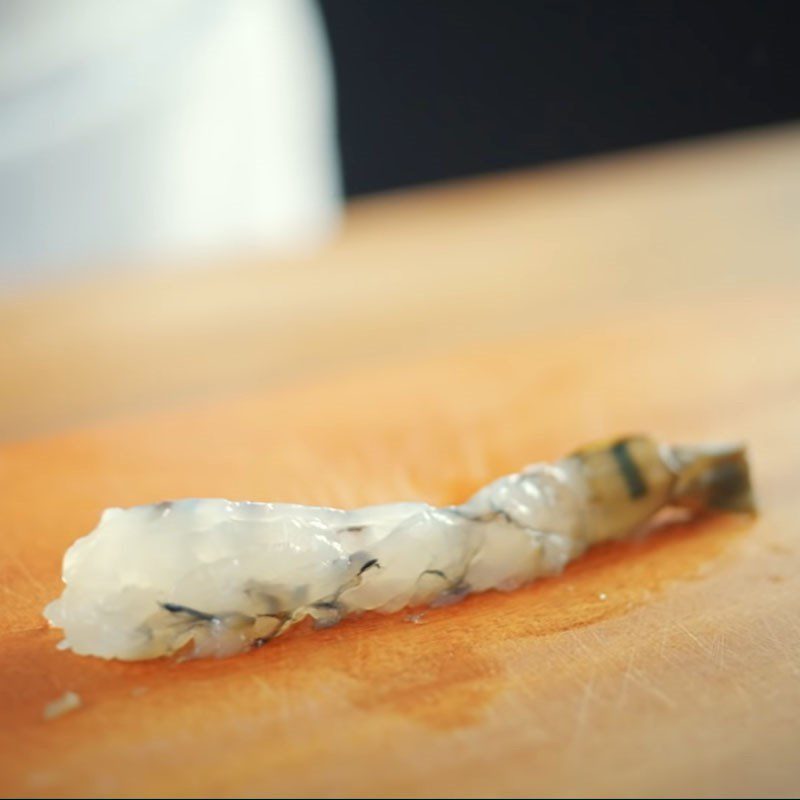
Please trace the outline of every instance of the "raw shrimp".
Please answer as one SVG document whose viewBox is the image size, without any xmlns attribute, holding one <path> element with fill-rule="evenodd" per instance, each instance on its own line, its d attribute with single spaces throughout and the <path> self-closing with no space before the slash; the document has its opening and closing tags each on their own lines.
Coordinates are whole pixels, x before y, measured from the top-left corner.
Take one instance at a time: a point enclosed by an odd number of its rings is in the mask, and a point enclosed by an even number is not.
<svg viewBox="0 0 800 800">
<path fill-rule="evenodd" d="M 307 616 L 323 627 L 364 611 L 393 612 L 405 607 L 447 603 L 469 593 L 515 589 L 542 576 L 555 575 L 592 545 L 631 535 L 647 526 L 662 509 L 675 506 L 693 514 L 716 510 L 752 512 L 754 508 L 745 451 L 738 445 L 666 446 L 644 436 L 629 436 L 584 448 L 552 464 L 538 463 L 492 482 L 462 504 L 438 508 L 419 501 L 372 506 L 354 510 L 207 499 L 181 500 L 104 512 L 96 530 L 74 543 L 63 559 L 64 594 L 46 607 L 45 616 L 66 633 L 60 646 L 81 654 L 128 660 L 147 659 L 175 654 L 224 657 L 264 644 Z"/>
</svg>

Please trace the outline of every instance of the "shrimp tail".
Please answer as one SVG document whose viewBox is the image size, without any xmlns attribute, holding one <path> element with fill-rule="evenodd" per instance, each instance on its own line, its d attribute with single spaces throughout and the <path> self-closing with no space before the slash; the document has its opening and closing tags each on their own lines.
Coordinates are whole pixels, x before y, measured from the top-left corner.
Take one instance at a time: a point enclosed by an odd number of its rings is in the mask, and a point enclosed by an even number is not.
<svg viewBox="0 0 800 800">
<path fill-rule="evenodd" d="M 671 452 L 673 462 L 676 466 L 678 478 L 674 486 L 672 502 L 676 505 L 689 508 L 696 512 L 719 511 L 756 514 L 757 510 L 745 446 L 739 444 L 705 444 L 707 445 L 673 446 Z"/>
</svg>

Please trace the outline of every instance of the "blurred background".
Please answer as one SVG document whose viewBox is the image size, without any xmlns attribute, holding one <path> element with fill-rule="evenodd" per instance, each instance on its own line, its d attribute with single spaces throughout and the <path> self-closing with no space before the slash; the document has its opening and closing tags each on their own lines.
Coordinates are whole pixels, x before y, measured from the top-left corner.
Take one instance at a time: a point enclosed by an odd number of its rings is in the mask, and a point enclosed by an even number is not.
<svg viewBox="0 0 800 800">
<path fill-rule="evenodd" d="M 798 8 L 795 2 L 630 2 L 442 0 L 319 0 L 1 0 L 0 15 L 0 360 L 6 377 L 0 403 L 1 432 L 8 437 L 120 410 L 253 385 L 314 369 L 542 325 L 602 311 L 644 282 L 669 266 L 671 286 L 679 292 L 702 258 L 710 286 L 743 278 L 754 256 L 771 247 L 773 268 L 780 273 L 794 263 L 792 202 L 796 173 L 794 119 L 800 114 Z M 778 230 L 755 229 L 755 214 L 770 210 Z M 727 220 L 725 234 L 707 235 Z"/>
<path fill-rule="evenodd" d="M 796 46 L 797 6 L 790 2 L 636 2 L 401 0 L 367 3 L 350 0 L 139 0 L 4 0 L 0 6 L 0 253 L 5 284 L 31 282 L 44 273 L 72 273 L 109 260 L 119 264 L 151 258 L 204 256 L 249 250 L 285 251 L 314 244 L 334 230 L 342 194 L 348 197 L 793 118 L 800 113 L 800 51 Z"/>
<path fill-rule="evenodd" d="M 642 3 L 614 0 L 598 3 L 581 0 L 526 1 L 392 0 L 376 3 L 322 0 L 321 5 L 332 51 L 337 86 L 339 130 L 345 186 L 348 194 L 359 194 L 500 169 L 507 169 L 794 118 L 800 113 L 800 54 L 795 37 L 800 11 L 792 2 L 696 2 L 677 0 Z"/>
</svg>

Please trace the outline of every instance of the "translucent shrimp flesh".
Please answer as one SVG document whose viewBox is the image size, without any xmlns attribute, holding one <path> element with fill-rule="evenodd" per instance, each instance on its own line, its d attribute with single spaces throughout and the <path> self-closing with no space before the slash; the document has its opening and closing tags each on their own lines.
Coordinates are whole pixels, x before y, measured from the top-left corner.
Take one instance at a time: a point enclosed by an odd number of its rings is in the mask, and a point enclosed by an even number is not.
<svg viewBox="0 0 800 800">
<path fill-rule="evenodd" d="M 71 545 L 63 561 L 64 594 L 45 608 L 46 618 L 66 634 L 59 646 L 80 654 L 127 660 L 150 659 L 173 654 L 224 657 L 263 645 L 307 617 L 320 626 L 332 625 L 348 615 L 369 611 L 391 613 L 403 608 L 443 603 L 489 589 L 510 591 L 543 576 L 555 575 L 593 544 L 628 536 L 642 529 L 665 507 L 681 507 L 694 514 L 712 510 L 752 512 L 754 508 L 745 451 L 739 445 L 666 446 L 643 436 L 630 436 L 586 447 L 552 464 L 539 463 L 493 481 L 461 505 L 437 507 L 416 501 L 346 510 L 298 505 L 194 499 L 105 511 L 96 530 Z"/>
</svg>

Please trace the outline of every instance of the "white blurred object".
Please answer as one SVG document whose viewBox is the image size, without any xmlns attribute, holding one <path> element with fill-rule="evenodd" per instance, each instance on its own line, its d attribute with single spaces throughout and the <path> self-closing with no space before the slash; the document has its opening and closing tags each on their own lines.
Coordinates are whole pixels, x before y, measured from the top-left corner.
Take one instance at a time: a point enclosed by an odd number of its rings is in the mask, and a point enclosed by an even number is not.
<svg viewBox="0 0 800 800">
<path fill-rule="evenodd" d="M 322 24 L 310 0 L 0 0 L 0 283 L 9 285 L 54 274 L 70 274 L 85 266 L 255 249 L 281 252 L 320 241 L 336 223 L 340 206 L 331 73 Z"/>
</svg>

